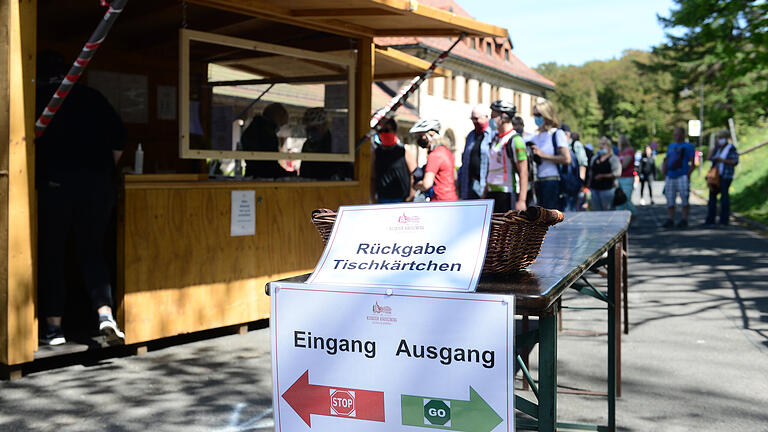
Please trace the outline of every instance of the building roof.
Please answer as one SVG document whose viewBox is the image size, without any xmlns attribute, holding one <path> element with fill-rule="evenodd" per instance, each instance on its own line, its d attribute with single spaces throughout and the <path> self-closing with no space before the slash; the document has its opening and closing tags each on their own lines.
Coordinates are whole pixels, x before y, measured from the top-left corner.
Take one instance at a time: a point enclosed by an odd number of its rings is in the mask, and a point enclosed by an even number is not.
<svg viewBox="0 0 768 432">
<path fill-rule="evenodd" d="M 511 52 L 512 46 L 508 39 L 500 38 L 495 38 L 491 55 L 487 54 L 483 43 L 489 43 L 491 39 L 480 39 L 475 50 L 471 45 L 472 38 L 468 38 L 465 42 L 457 45 L 451 52 L 450 56 L 463 59 L 551 89 L 555 86 L 554 82 L 546 78 L 525 64 Z M 443 37 L 377 37 L 374 42 L 379 45 L 397 47 L 420 46 L 433 49 L 441 52 L 449 48 L 453 41 Z M 460 5 L 453 0 L 421 0 L 421 2 L 436 8 L 452 12 L 457 15 L 471 17 Z M 504 50 L 508 50 L 509 60 L 505 59 Z"/>
</svg>

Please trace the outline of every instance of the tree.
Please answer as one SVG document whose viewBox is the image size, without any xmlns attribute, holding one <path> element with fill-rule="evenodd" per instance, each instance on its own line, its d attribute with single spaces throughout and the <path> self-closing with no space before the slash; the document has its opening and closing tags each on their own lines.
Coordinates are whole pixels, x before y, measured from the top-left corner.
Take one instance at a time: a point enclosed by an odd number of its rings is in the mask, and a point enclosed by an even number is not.
<svg viewBox="0 0 768 432">
<path fill-rule="evenodd" d="M 658 16 L 659 21 L 666 30 L 667 42 L 654 48 L 655 62 L 642 69 L 652 74 L 667 70 L 673 77 L 672 90 L 676 94 L 685 87 L 698 89 L 703 86 L 704 96 L 705 126 L 709 129 L 718 129 L 725 125 L 728 117 L 734 117 L 748 123 L 753 123 L 768 113 L 768 3 L 763 0 L 675 0 L 676 6 L 667 17 Z M 698 111 L 698 101 L 693 108 Z"/>
</svg>

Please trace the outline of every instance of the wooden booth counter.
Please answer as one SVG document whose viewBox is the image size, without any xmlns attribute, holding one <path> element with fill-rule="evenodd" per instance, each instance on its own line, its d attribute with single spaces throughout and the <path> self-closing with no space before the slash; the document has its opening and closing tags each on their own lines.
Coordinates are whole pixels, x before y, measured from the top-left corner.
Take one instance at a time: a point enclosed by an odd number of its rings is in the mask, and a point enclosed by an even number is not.
<svg viewBox="0 0 768 432">
<path fill-rule="evenodd" d="M 266 182 L 210 180 L 195 174 L 185 175 L 126 175 L 118 222 L 118 319 L 124 326 L 127 345 L 180 334 L 269 318 L 269 300 L 262 288 L 267 282 L 311 271 L 322 251 L 323 242 L 309 219 L 314 208 L 336 208 L 340 205 L 367 202 L 367 194 L 356 181 L 340 182 Z M 230 236 L 231 192 L 235 190 L 254 190 L 256 199 L 256 234 L 251 236 Z"/>
</svg>

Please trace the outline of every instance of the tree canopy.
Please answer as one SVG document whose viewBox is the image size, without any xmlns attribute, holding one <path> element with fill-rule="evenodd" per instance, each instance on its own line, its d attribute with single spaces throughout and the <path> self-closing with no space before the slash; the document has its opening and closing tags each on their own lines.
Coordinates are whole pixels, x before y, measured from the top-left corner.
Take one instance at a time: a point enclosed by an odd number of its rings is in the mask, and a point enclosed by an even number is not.
<svg viewBox="0 0 768 432">
<path fill-rule="evenodd" d="M 650 52 L 627 50 L 620 59 L 589 62 L 581 66 L 564 66 L 553 63 L 542 64 L 536 70 L 556 82 L 556 92 L 548 97 L 558 106 L 558 112 L 564 121 L 580 132 L 585 142 L 596 142 L 599 136 L 604 134 L 614 138 L 621 133 L 628 134 L 636 149 L 653 139 L 669 143 L 674 126 L 684 126 L 687 120 L 699 118 L 700 94 L 704 96 L 704 130 L 709 133 L 727 126 L 727 118 L 732 117 L 741 125 L 753 125 L 768 114 L 768 2 L 741 0 L 677 0 L 669 16 L 657 18 L 666 32 L 667 41 Z"/>
</svg>

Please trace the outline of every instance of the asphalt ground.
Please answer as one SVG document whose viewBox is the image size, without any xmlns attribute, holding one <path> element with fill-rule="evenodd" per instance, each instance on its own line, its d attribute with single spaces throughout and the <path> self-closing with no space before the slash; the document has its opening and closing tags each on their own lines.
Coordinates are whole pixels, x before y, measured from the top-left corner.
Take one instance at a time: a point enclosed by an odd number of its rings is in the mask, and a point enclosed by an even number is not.
<svg viewBox="0 0 768 432">
<path fill-rule="evenodd" d="M 620 431 L 768 431 L 768 238 L 739 226 L 716 229 L 700 227 L 706 208 L 698 204 L 691 208 L 691 228 L 664 230 L 657 227 L 666 217 L 660 182 L 656 184 L 655 206 L 638 206 L 638 216 L 629 230 L 629 303 L 630 333 L 622 341 L 622 395 L 617 404 L 617 423 Z M 24 378 L 14 381 L 0 381 L 0 431 L 273 431 L 269 331 L 261 321 L 243 336 L 210 331 L 202 337 L 175 338 L 172 344 L 153 344 L 146 355 L 128 355 L 128 349 L 73 355 L 26 368 Z M 573 391 L 604 392 L 607 360 L 606 312 L 602 310 L 565 309 L 558 341 L 559 374 L 558 416 L 560 421 L 607 424 L 607 403 L 604 396 L 577 394 Z M 601 306 L 597 300 L 572 292 L 565 294 L 563 306 Z M 604 290 L 606 280 L 593 274 L 588 279 Z M 519 374 L 515 390 L 531 400 L 531 393 L 522 390 Z"/>
</svg>

